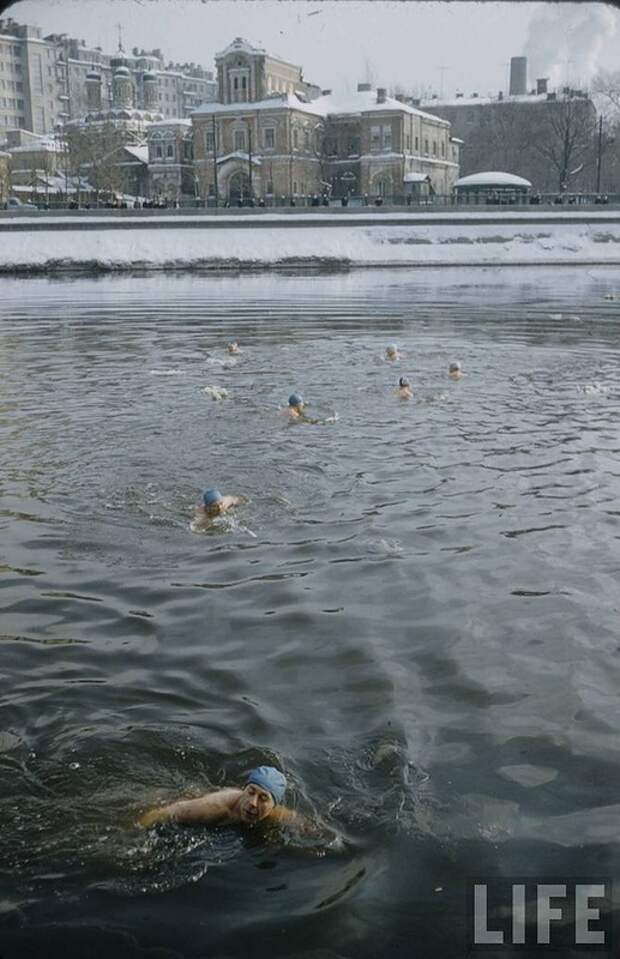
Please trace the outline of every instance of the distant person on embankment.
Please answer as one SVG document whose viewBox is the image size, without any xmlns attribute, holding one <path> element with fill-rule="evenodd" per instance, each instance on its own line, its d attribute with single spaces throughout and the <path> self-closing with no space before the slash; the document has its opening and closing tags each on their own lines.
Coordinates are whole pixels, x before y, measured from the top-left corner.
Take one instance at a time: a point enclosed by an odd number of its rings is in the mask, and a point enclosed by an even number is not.
<svg viewBox="0 0 620 959">
<path fill-rule="evenodd" d="M 244 788 L 223 788 L 206 794 L 198 798 L 178 801 L 166 806 L 146 812 L 139 818 L 139 824 L 146 828 L 165 822 L 199 825 L 254 827 L 260 823 L 264 826 L 275 825 L 287 825 L 316 838 L 327 838 L 333 841 L 338 838 L 335 833 L 323 824 L 313 823 L 305 817 L 283 805 L 287 784 L 285 775 L 273 766 L 259 766 L 249 773 Z"/>
</svg>

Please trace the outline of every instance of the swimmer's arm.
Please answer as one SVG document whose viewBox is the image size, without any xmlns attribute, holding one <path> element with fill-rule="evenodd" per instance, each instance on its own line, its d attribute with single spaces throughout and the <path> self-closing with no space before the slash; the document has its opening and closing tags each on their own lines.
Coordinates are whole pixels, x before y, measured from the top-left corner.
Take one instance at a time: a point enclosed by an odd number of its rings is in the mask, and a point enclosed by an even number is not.
<svg viewBox="0 0 620 959">
<path fill-rule="evenodd" d="M 195 799 L 179 801 L 164 807 L 149 811 L 141 816 L 138 822 L 143 828 L 149 828 L 157 824 L 167 822 L 203 824 L 214 823 L 226 818 L 230 812 L 231 802 L 237 798 L 236 791 L 223 790 L 218 793 L 211 794 Z"/>
<path fill-rule="evenodd" d="M 240 496 L 232 495 L 225 495 L 222 499 L 222 506 L 224 510 L 243 504 L 244 498 Z"/>
<path fill-rule="evenodd" d="M 272 820 L 290 828 L 304 836 L 324 840 L 332 844 L 336 845 L 342 841 L 337 833 L 323 822 L 312 820 L 305 816 L 293 810 L 283 807 L 278 806 L 273 811 L 270 817 Z"/>
</svg>

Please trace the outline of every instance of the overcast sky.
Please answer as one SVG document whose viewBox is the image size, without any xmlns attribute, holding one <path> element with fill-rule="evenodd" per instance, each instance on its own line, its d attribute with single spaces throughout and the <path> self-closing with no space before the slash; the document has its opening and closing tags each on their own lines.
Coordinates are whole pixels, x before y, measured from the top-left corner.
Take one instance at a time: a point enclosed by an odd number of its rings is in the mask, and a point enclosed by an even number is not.
<svg viewBox="0 0 620 959">
<path fill-rule="evenodd" d="M 238 36 L 302 67 L 307 80 L 341 91 L 354 90 L 358 80 L 370 80 L 378 85 L 428 93 L 432 91 L 450 96 L 457 92 L 485 94 L 507 88 L 507 73 L 510 56 L 527 55 L 530 87 L 540 76 L 549 76 L 553 83 L 584 87 L 599 68 L 618 69 L 620 11 L 605 4 L 546 3 L 398 2 L 352 2 L 297 0 L 187 0 L 18 0 L 5 12 L 20 22 L 42 26 L 44 33 L 65 32 L 112 53 L 118 46 L 118 23 L 121 27 L 124 47 L 161 48 L 167 60 L 193 61 L 212 69 L 215 54 Z"/>
</svg>

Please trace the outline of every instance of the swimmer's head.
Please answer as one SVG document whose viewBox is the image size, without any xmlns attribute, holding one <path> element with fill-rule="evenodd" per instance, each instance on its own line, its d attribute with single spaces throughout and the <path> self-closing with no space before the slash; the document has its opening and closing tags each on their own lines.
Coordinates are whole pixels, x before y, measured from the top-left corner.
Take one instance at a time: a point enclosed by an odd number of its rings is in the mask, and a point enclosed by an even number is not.
<svg viewBox="0 0 620 959">
<path fill-rule="evenodd" d="M 449 368 L 449 373 L 457 373 L 462 371 L 462 366 L 459 361 L 455 361 L 450 363 Z"/>
<path fill-rule="evenodd" d="M 205 491 L 203 495 L 203 505 L 208 512 L 219 512 L 219 506 L 223 498 L 221 493 L 217 488 L 212 488 Z"/>
<path fill-rule="evenodd" d="M 410 381 L 405 377 L 400 377 L 399 382 L 399 387 L 403 389 L 410 388 Z"/>
<path fill-rule="evenodd" d="M 237 343 L 236 341 L 232 341 L 227 344 L 227 351 L 231 354 L 239 352 L 239 348 Z"/>
<path fill-rule="evenodd" d="M 389 358 L 396 358 L 398 355 L 398 350 L 396 344 L 390 344 L 386 349 L 386 356 Z"/>
<path fill-rule="evenodd" d="M 288 401 L 288 405 L 293 408 L 297 408 L 299 409 L 303 407 L 304 401 L 302 395 L 298 393 L 292 393 L 289 397 Z"/>
<path fill-rule="evenodd" d="M 246 785 L 239 800 L 239 810 L 242 820 L 246 822 L 257 822 L 266 818 L 277 804 L 281 803 L 284 798 L 287 784 L 286 777 L 274 767 L 268 766 L 261 766 L 252 770 L 247 777 Z"/>
</svg>

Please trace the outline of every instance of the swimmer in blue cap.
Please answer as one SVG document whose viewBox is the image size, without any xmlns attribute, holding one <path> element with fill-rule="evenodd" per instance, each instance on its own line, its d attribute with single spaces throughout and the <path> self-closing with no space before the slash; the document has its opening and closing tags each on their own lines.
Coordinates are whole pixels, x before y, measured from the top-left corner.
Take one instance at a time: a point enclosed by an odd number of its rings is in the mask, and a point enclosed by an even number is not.
<svg viewBox="0 0 620 959">
<path fill-rule="evenodd" d="M 456 380 L 462 378 L 463 374 L 461 362 L 455 361 L 450 363 L 449 368 L 448 374 L 450 378 Z"/>
<path fill-rule="evenodd" d="M 206 490 L 203 495 L 201 503 L 197 505 L 194 518 L 194 523 L 203 524 L 225 512 L 232 507 L 239 505 L 242 501 L 242 497 L 231 495 L 223 495 L 218 489 L 212 488 Z"/>
<path fill-rule="evenodd" d="M 248 773 L 244 788 L 223 788 L 195 799 L 179 801 L 167 806 L 147 812 L 138 820 L 141 826 L 148 828 L 158 823 L 167 822 L 224 825 L 253 825 L 258 823 L 303 822 L 303 817 L 282 805 L 287 786 L 286 776 L 273 766 L 259 766 Z"/>
<path fill-rule="evenodd" d="M 398 389 L 396 391 L 397 395 L 402 399 L 409 399 L 413 398 L 413 391 L 411 387 L 410 382 L 406 377 L 400 377 Z"/>
<path fill-rule="evenodd" d="M 304 418 L 304 408 L 305 404 L 301 394 L 294 392 L 289 396 L 288 403 L 288 407 L 284 410 L 285 414 L 294 419 Z"/>
</svg>

